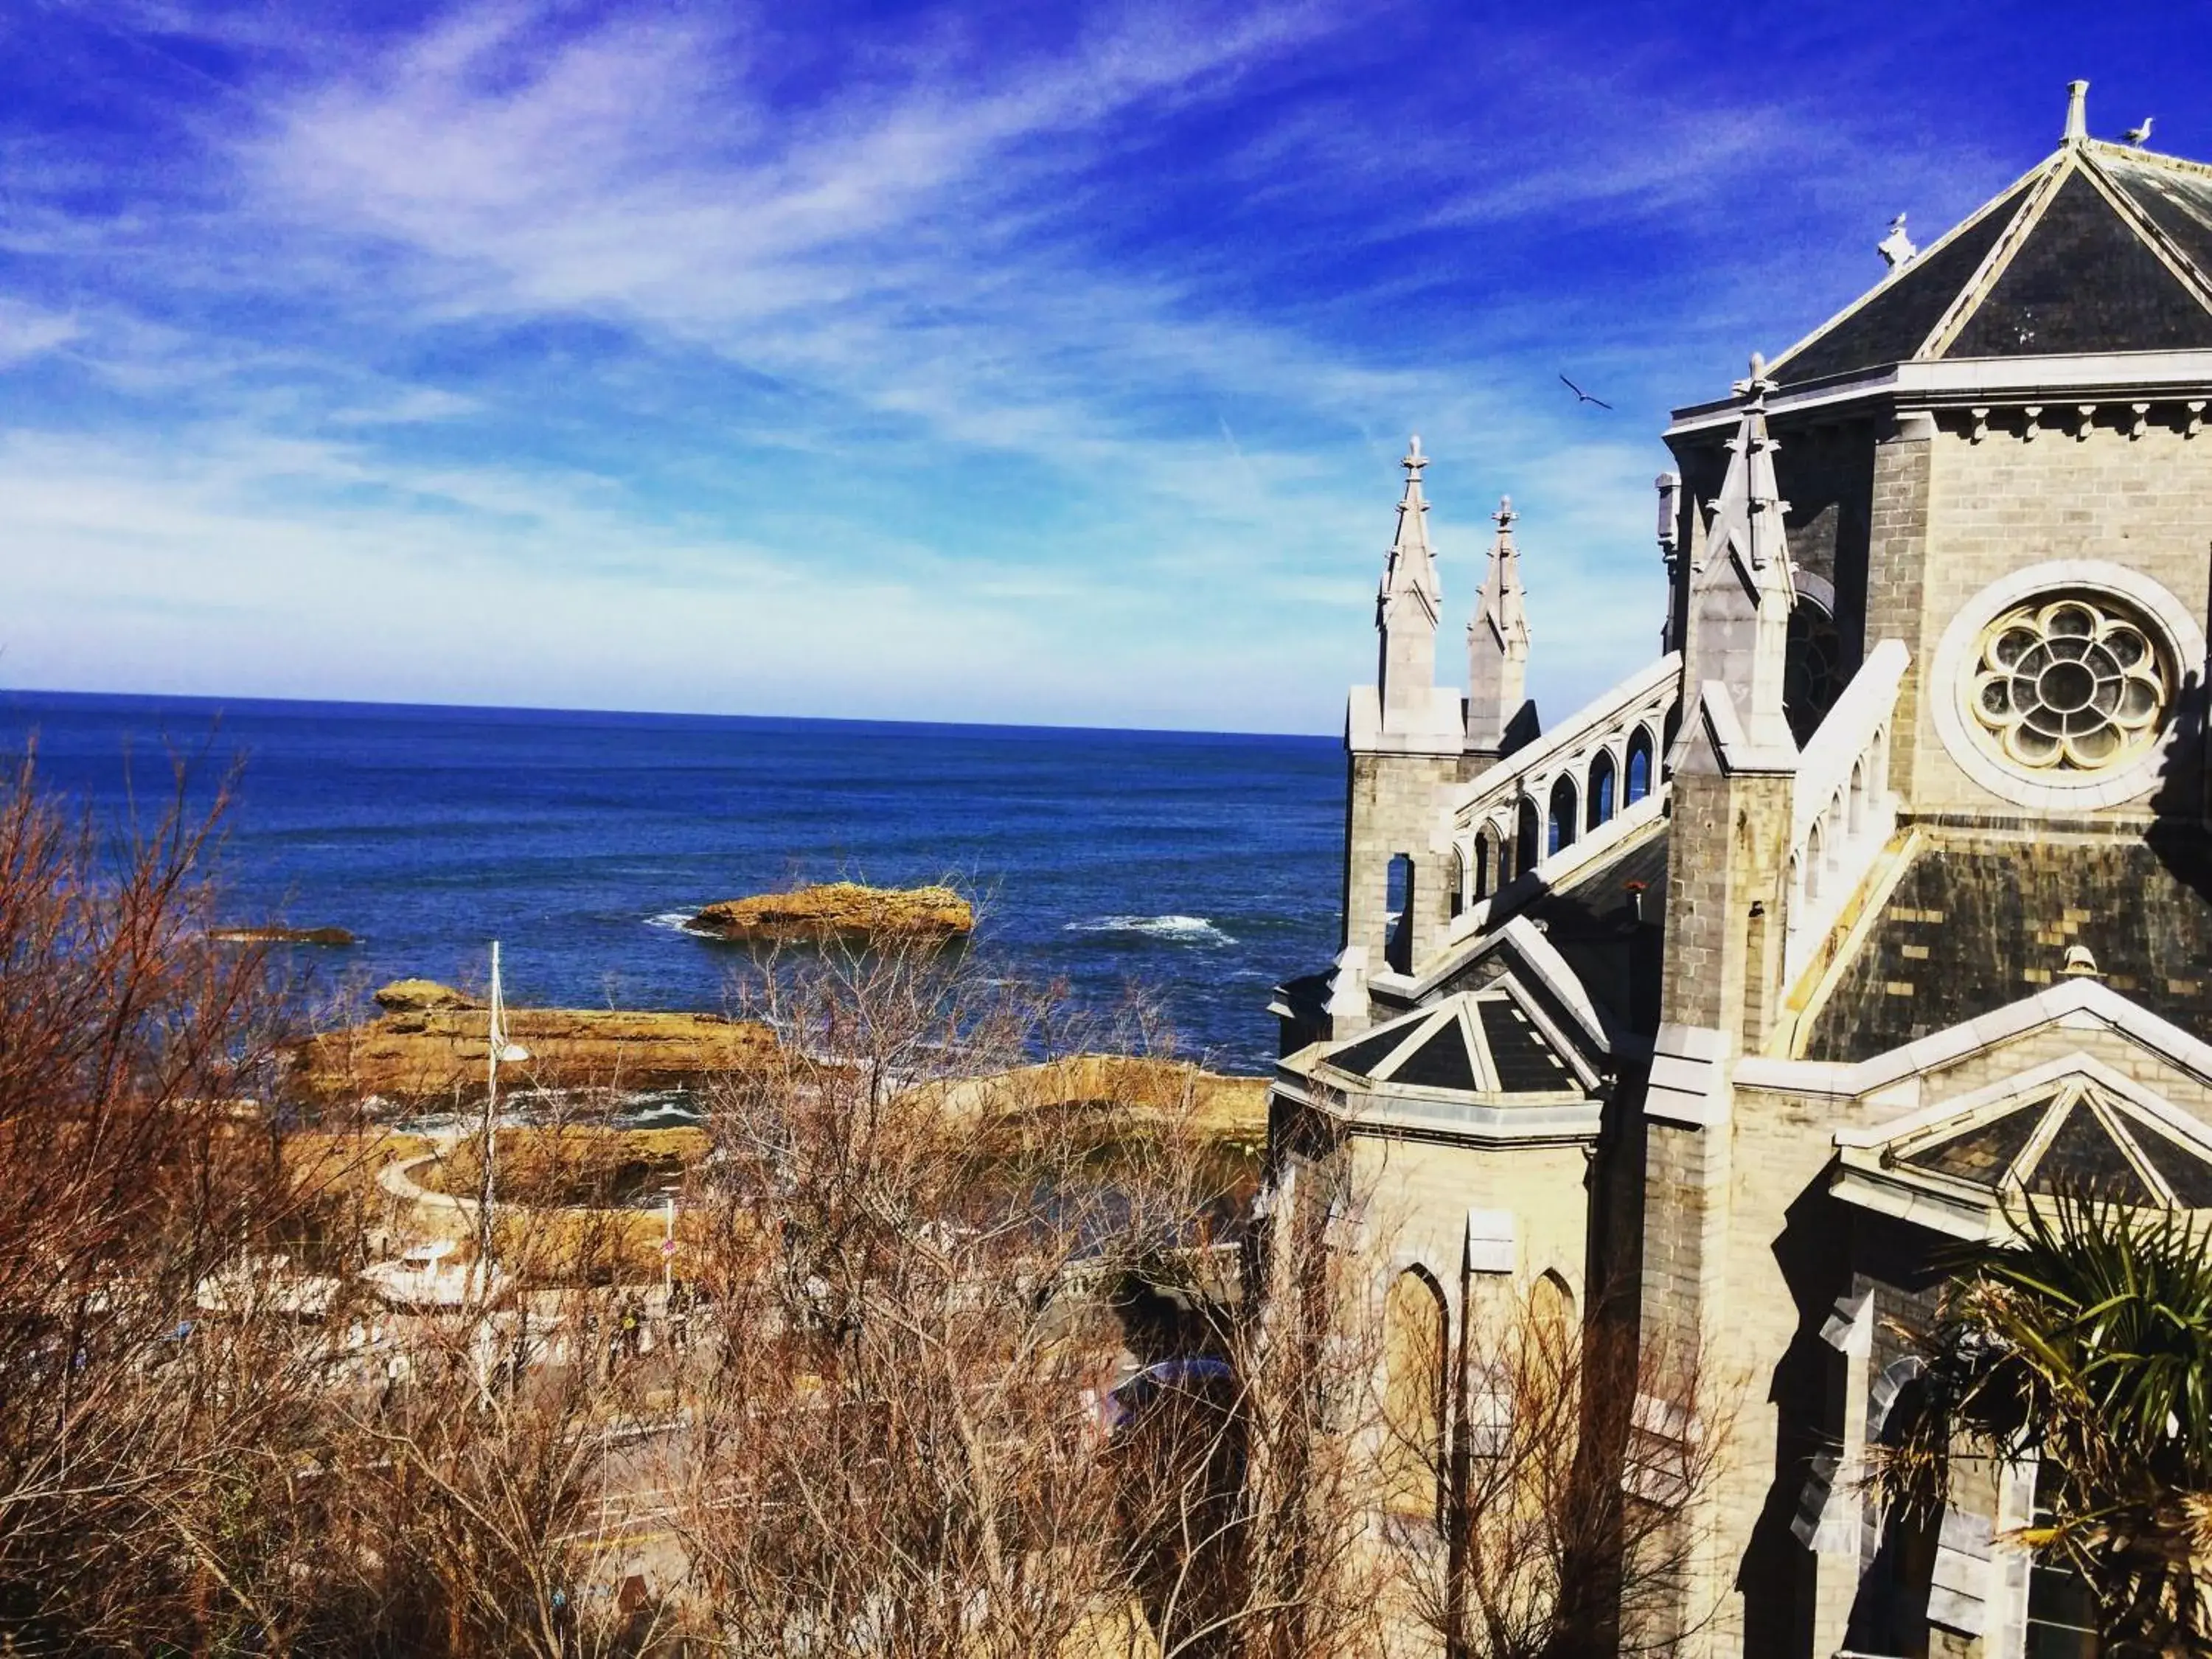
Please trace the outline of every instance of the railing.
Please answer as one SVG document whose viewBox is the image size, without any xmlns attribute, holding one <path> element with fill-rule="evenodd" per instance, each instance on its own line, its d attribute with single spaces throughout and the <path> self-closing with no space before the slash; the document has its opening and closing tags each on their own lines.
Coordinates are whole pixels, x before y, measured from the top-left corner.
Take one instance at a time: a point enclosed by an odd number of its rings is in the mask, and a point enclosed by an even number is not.
<svg viewBox="0 0 2212 1659">
<path fill-rule="evenodd" d="M 1515 878 L 1556 861 L 1579 858 L 1585 838 L 1602 834 L 1620 817 L 1656 816 L 1664 796 L 1663 756 L 1680 702 L 1680 653 L 1669 653 L 1465 786 L 1453 805 L 1452 833 L 1462 913 L 1482 902 Z"/>
<path fill-rule="evenodd" d="M 1817 951 L 1893 833 L 1897 805 L 1888 781 L 1889 739 L 1899 689 L 1911 655 L 1901 641 L 1882 641 L 1867 657 L 1800 755 L 1793 787 L 1789 910 L 1784 958 L 1785 980 L 1794 981 Z"/>
</svg>

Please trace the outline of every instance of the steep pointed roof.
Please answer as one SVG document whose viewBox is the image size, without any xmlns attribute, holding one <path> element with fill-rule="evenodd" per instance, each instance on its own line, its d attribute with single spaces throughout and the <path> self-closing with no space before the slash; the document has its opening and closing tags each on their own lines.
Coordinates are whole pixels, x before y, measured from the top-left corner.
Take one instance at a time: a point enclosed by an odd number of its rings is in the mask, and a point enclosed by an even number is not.
<svg viewBox="0 0 2212 1659">
<path fill-rule="evenodd" d="M 1765 398 L 1775 386 L 1760 358 L 1753 357 L 1748 376 L 1734 388 L 1744 401 L 1736 434 L 1725 445 L 1731 458 L 1713 507 L 1702 564 L 1710 582 L 1724 580 L 1715 568 L 1715 560 L 1727 557 L 1735 561 L 1736 579 L 1754 592 L 1779 594 L 1785 610 L 1794 594 L 1794 582 L 1784 521 L 1790 505 L 1780 499 L 1773 458 L 1776 444 L 1768 428 Z"/>
<path fill-rule="evenodd" d="M 1755 354 L 1747 376 L 1733 388 L 1741 402 L 1736 433 L 1726 445 L 1730 457 L 1692 578 L 1685 672 L 1686 691 L 1698 703 L 1669 756 L 1675 769 L 1786 769 L 1794 763 L 1797 750 L 1788 724 L 1784 688 L 1789 616 L 1795 602 L 1795 579 L 1784 525 L 1790 504 L 1779 498 L 1765 400 L 1776 386 Z"/>
<path fill-rule="evenodd" d="M 1421 472 L 1429 463 L 1417 434 L 1411 438 L 1408 454 L 1401 461 L 1407 475 L 1398 511 L 1397 532 L 1387 557 L 1385 570 L 1378 594 L 1378 623 L 1399 605 L 1408 601 L 1419 605 L 1431 624 L 1440 614 L 1440 584 L 1425 521 L 1429 508 L 1422 489 Z"/>
<path fill-rule="evenodd" d="M 1477 991 L 1458 993 L 1326 1049 L 1317 1063 L 1370 1087 L 1408 1087 L 1486 1097 L 1580 1095 L 1585 1091 L 1559 1040 L 1534 1018 L 1510 984 L 1498 981 Z"/>
<path fill-rule="evenodd" d="M 2212 349 L 2212 167 L 2078 136 L 2078 121 L 2069 119 L 2069 135 L 2052 155 L 1850 307 L 1780 356 L 1771 371 L 1782 387 L 1845 377 L 1905 362 Z"/>
<path fill-rule="evenodd" d="M 1489 556 L 1488 567 L 1469 626 L 1470 633 L 1486 629 L 1501 648 L 1526 647 L 1529 640 L 1524 592 L 1511 528 L 1517 517 L 1506 496 L 1493 518 L 1498 528 Z"/>
</svg>

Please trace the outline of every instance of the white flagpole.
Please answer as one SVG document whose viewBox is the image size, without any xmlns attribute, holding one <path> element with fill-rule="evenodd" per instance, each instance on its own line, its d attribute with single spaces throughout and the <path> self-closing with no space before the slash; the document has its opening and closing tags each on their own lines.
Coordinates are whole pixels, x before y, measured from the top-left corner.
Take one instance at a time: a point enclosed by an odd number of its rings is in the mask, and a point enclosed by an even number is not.
<svg viewBox="0 0 2212 1659">
<path fill-rule="evenodd" d="M 495 1154 L 499 1065 L 505 1040 L 499 941 L 494 940 L 490 948 L 490 981 L 487 1067 L 487 1093 L 483 1121 L 482 1173 L 479 1208 L 479 1242 L 477 1272 L 481 1293 L 488 1297 L 494 1247 Z"/>
</svg>

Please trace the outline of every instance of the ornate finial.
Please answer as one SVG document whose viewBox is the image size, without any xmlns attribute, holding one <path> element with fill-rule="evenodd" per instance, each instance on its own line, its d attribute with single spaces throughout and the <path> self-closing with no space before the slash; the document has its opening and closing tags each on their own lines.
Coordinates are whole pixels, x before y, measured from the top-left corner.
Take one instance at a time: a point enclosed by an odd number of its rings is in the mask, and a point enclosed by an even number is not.
<svg viewBox="0 0 2212 1659">
<path fill-rule="evenodd" d="M 1892 270 L 1909 263 L 1917 257 L 1918 250 L 1906 232 L 1906 214 L 1900 212 L 1892 221 L 1887 235 L 1876 245 L 1876 250 Z"/>
<path fill-rule="evenodd" d="M 1429 464 L 1429 459 L 1422 453 L 1420 439 L 1417 434 L 1410 437 L 1408 454 L 1401 459 L 1401 465 L 1417 480 L 1420 471 Z"/>
<path fill-rule="evenodd" d="M 1767 378 L 1765 363 L 1762 354 L 1754 351 L 1750 357 L 1747 379 L 1732 383 L 1732 390 L 1738 397 L 1747 397 L 1756 403 L 1762 403 L 1765 395 L 1775 389 L 1775 383 Z"/>
<path fill-rule="evenodd" d="M 2068 83 L 2069 101 L 2063 141 L 2067 143 L 2086 143 L 2087 137 L 2086 120 L 2086 94 L 2089 83 L 2087 80 L 2074 80 Z"/>
<path fill-rule="evenodd" d="M 1501 535 L 1510 536 L 1511 526 L 1518 516 L 1511 506 L 1510 495 L 1501 496 L 1499 508 L 1492 515 L 1498 526 Z"/>
</svg>

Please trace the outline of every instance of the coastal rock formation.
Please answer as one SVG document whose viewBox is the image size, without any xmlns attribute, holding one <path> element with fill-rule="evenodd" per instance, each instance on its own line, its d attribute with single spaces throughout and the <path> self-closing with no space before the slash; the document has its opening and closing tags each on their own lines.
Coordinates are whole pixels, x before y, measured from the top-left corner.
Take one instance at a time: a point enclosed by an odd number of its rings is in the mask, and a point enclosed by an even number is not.
<svg viewBox="0 0 2212 1659">
<path fill-rule="evenodd" d="M 508 1041 L 523 1048 L 530 1057 L 501 1067 L 507 1086 L 636 1090 L 668 1087 L 757 1065 L 775 1048 L 775 1038 L 765 1025 L 706 1014 L 562 1009 L 509 1009 L 506 1015 Z M 313 1039 L 299 1050 L 297 1079 L 306 1092 L 317 1099 L 361 1098 L 373 1094 L 394 1101 L 451 1101 L 483 1096 L 488 1060 L 488 1012 L 451 988 L 415 980 L 385 988 L 377 999 L 388 1011 L 379 1018 Z M 413 1000 L 388 1000 L 392 992 Z"/>
<path fill-rule="evenodd" d="M 975 921 L 969 902 L 951 887 L 935 885 L 904 890 L 881 889 L 843 882 L 799 888 L 793 891 L 717 902 L 703 908 L 687 925 L 692 931 L 714 937 L 745 941 L 803 942 L 939 942 L 972 933 Z"/>
<path fill-rule="evenodd" d="M 358 943 L 356 936 L 344 927 L 324 927 L 301 928 L 277 926 L 251 926 L 216 929 L 208 937 L 222 943 L 271 943 L 300 944 L 331 947 L 346 947 Z"/>
<path fill-rule="evenodd" d="M 454 988 L 423 978 L 408 978 L 387 983 L 372 994 L 376 1005 L 390 1012 L 416 1012 L 433 1011 L 479 1009 L 483 1002 Z"/>
</svg>

